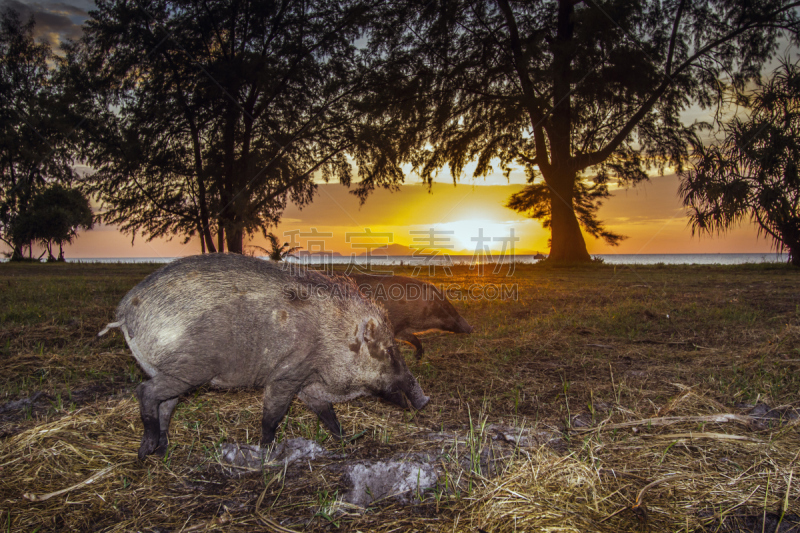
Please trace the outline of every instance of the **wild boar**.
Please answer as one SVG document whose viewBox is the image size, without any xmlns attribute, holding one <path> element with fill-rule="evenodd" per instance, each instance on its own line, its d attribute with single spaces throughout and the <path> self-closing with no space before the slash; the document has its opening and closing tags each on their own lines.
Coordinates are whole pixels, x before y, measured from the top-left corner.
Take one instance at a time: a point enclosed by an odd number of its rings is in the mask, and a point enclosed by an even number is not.
<svg viewBox="0 0 800 533">
<path fill-rule="evenodd" d="M 150 379 L 136 387 L 144 430 L 138 455 L 140 459 L 152 453 L 164 455 L 168 442 L 167 434 L 171 416 L 181 394 L 207 383 L 220 388 L 244 387 L 264 389 L 261 444 L 269 444 L 296 394 L 338 439 L 344 436 L 331 403 L 342 402 L 364 395 L 376 396 L 406 408 L 405 396 L 417 410 L 429 402 L 398 350 L 386 312 L 361 294 L 349 280 L 327 276 L 235 254 L 211 254 L 180 259 L 156 271 L 127 293 L 117 308 L 116 319 L 98 335 L 118 326 L 136 360 Z"/>
<path fill-rule="evenodd" d="M 458 312 L 439 289 L 425 281 L 402 276 L 383 276 L 364 274 L 354 274 L 350 276 L 367 296 L 380 303 L 386 308 L 396 339 L 403 341 L 415 347 L 415 357 L 419 361 L 425 351 L 415 334 L 433 330 L 439 330 L 456 333 L 470 333 L 475 330 Z"/>
</svg>

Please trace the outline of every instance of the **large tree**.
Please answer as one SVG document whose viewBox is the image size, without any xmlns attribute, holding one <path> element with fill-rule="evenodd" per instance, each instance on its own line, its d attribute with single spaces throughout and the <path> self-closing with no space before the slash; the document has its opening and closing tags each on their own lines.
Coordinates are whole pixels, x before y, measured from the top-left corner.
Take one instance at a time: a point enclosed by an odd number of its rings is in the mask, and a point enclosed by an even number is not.
<svg viewBox="0 0 800 533">
<path fill-rule="evenodd" d="M 612 182 L 625 187 L 647 179 L 648 169 L 682 168 L 696 133 L 682 124 L 680 114 L 691 105 L 714 106 L 723 96 L 725 83 L 740 88 L 757 75 L 764 61 L 775 53 L 781 33 L 794 34 L 798 28 L 795 10 L 800 3 L 789 0 L 459 0 L 414 2 L 403 33 L 393 41 L 393 71 L 385 75 L 400 94 L 419 95 L 398 101 L 419 135 L 413 162 L 423 178 L 430 181 L 436 171 L 448 164 L 456 180 L 470 161 L 477 160 L 476 177 L 488 174 L 496 161 L 506 174 L 514 163 L 526 166 L 529 184 L 508 202 L 512 208 L 544 221 L 552 230 L 551 259 L 581 261 L 590 260 L 581 230 L 614 244 L 622 237 L 607 230 L 595 215 Z"/>
<path fill-rule="evenodd" d="M 61 85 L 55 71 L 59 61 L 47 44 L 37 43 L 33 39 L 34 19 L 23 21 L 17 12 L 5 7 L 0 14 L 0 239 L 12 248 L 11 259 L 22 259 L 24 246 L 29 246 L 31 242 L 15 238 L 11 230 L 15 221 L 27 208 L 36 192 L 49 182 L 58 181 L 68 182 L 74 177 L 73 164 L 73 153 L 69 137 L 74 125 L 66 109 Z"/>
<path fill-rule="evenodd" d="M 790 263 L 800 268 L 800 67 L 796 64 L 783 61 L 771 78 L 759 83 L 757 89 L 751 94 L 738 95 L 737 100 L 741 106 L 740 113 L 724 124 L 722 141 L 708 146 L 698 145 L 695 151 L 696 159 L 683 175 L 680 192 L 689 211 L 693 231 L 712 234 L 725 232 L 748 218 L 780 248 L 788 250 Z"/>
<path fill-rule="evenodd" d="M 322 0 L 285 0 L 281 2 L 261 2 L 253 0 L 149 1 L 100 0 L 86 25 L 84 39 L 70 51 L 73 87 L 93 99 L 80 105 L 90 119 L 85 127 L 86 161 L 97 170 L 84 181 L 85 189 L 103 202 L 102 220 L 132 233 L 143 232 L 150 238 L 162 235 L 202 236 L 203 250 L 242 252 L 246 236 L 277 223 L 288 200 L 303 206 L 315 194 L 315 178 L 334 179 L 348 186 L 354 180 L 351 153 L 358 164 L 359 180 L 356 192 L 364 195 L 375 186 L 391 186 L 403 178 L 400 168 L 384 155 L 386 122 L 368 122 L 353 104 L 366 88 L 367 54 L 355 44 L 384 3 L 374 0 L 354 0 L 333 3 Z"/>
</svg>

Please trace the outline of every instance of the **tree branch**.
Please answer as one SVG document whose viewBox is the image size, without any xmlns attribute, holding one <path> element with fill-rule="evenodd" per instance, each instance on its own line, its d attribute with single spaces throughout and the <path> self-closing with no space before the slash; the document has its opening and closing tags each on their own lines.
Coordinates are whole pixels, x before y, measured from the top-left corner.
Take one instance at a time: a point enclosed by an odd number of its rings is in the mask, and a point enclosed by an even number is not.
<svg viewBox="0 0 800 533">
<path fill-rule="evenodd" d="M 665 68 L 665 72 L 669 77 L 676 42 L 677 32 L 685 3 L 685 0 L 681 0 L 672 29 Z"/>
<path fill-rule="evenodd" d="M 768 226 L 764 221 L 761 216 L 758 209 L 754 207 L 753 212 L 759 224 L 765 232 L 771 236 L 776 242 L 782 243 L 781 245 L 783 248 L 783 239 L 768 227 Z"/>
<path fill-rule="evenodd" d="M 361 82 L 360 80 L 341 94 L 320 107 L 312 116 L 298 131 L 294 133 L 289 141 L 279 149 L 278 153 L 271 159 L 269 163 L 248 182 L 243 191 L 248 190 L 258 177 L 270 170 L 273 164 L 277 161 L 288 151 L 291 146 L 300 136 L 324 111 L 356 89 Z M 252 190 L 247 192 L 248 195 L 252 193 Z M 240 195 L 241 191 L 233 197 Z"/>
<path fill-rule="evenodd" d="M 544 137 L 544 132 L 540 126 L 544 116 L 536 103 L 536 99 L 532 83 L 527 70 L 527 62 L 523 56 L 519 32 L 513 12 L 507 0 L 497 0 L 498 5 L 503 14 L 509 29 L 510 42 L 514 59 L 515 68 L 521 84 L 525 101 L 525 106 L 529 114 L 533 131 L 538 163 L 540 168 L 549 168 L 550 165 Z"/>
<path fill-rule="evenodd" d="M 759 21 L 748 24 L 730 32 L 703 47 L 685 61 L 672 72 L 665 71 L 665 79 L 634 115 L 628 121 L 617 134 L 606 146 L 599 150 L 588 154 L 580 154 L 572 158 L 572 166 L 575 171 L 579 171 L 591 166 L 598 164 L 605 160 L 618 148 L 644 116 L 648 113 L 673 82 L 673 77 L 691 66 L 698 59 L 720 45 L 731 40 L 745 32 L 753 29 L 771 25 L 768 20 L 777 15 L 799 6 L 800 2 L 795 2 L 766 15 Z"/>
<path fill-rule="evenodd" d="M 321 160 L 317 162 L 314 166 L 304 173 L 290 180 L 283 186 L 272 192 L 262 201 L 256 206 L 257 210 L 263 209 L 268 201 L 283 194 L 303 181 L 311 174 L 317 170 L 334 156 L 352 147 L 354 143 L 350 142 L 339 148 Z"/>
</svg>

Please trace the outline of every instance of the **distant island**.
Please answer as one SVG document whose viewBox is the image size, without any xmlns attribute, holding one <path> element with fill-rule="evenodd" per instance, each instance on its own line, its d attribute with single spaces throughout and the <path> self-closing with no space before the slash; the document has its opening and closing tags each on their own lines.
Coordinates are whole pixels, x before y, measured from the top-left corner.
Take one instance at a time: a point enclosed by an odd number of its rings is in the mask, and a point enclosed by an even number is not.
<svg viewBox="0 0 800 533">
<path fill-rule="evenodd" d="M 475 251 L 464 249 L 458 251 L 454 250 L 441 250 L 432 248 L 422 247 L 415 249 L 399 244 L 390 244 L 372 250 L 369 255 L 378 257 L 414 256 L 418 257 L 425 256 L 437 256 L 441 257 L 446 255 L 455 257 L 474 256 Z M 509 251 L 503 252 L 494 250 L 490 253 L 494 257 L 499 258 L 503 256 L 522 255 L 528 255 L 535 256 L 536 259 L 541 259 L 547 257 L 538 251 L 528 250 L 514 250 L 513 254 Z M 365 258 L 368 254 L 365 252 L 358 255 Z"/>
<path fill-rule="evenodd" d="M 412 249 L 406 246 L 398 244 L 391 244 L 373 249 L 369 254 L 365 252 L 359 255 L 359 257 L 366 257 L 367 255 L 376 256 L 412 256 L 418 250 Z M 420 250 L 424 252 L 427 250 Z"/>
<path fill-rule="evenodd" d="M 342 257 L 342 253 L 332 251 L 316 252 L 310 252 L 306 250 L 301 250 L 292 254 L 299 258 L 306 257 Z"/>
</svg>

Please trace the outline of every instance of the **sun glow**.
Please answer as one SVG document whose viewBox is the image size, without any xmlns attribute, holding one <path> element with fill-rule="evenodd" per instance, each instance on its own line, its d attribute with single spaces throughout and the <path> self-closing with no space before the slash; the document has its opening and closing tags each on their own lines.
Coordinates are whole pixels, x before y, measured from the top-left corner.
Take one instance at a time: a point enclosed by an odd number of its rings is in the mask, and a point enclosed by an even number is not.
<svg viewBox="0 0 800 533">
<path fill-rule="evenodd" d="M 433 249 L 438 249 L 452 253 L 484 251 L 501 252 L 511 253 L 512 244 L 515 249 L 519 247 L 520 237 L 519 221 L 496 221 L 488 219 L 471 219 L 469 220 L 460 220 L 438 224 L 432 227 L 410 227 L 413 242 L 409 243 L 410 247 L 428 246 Z"/>
</svg>

